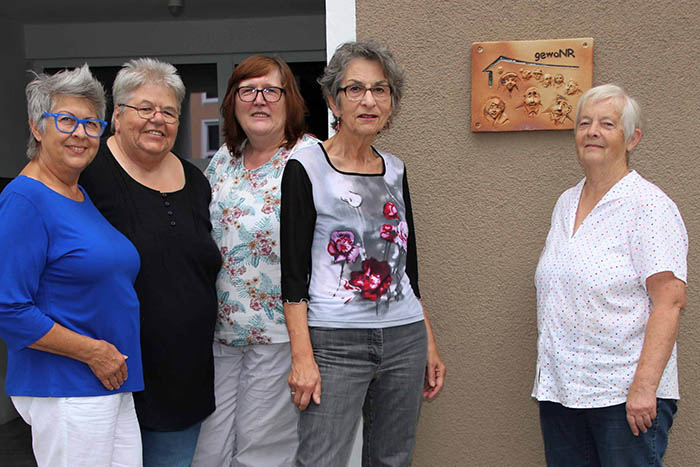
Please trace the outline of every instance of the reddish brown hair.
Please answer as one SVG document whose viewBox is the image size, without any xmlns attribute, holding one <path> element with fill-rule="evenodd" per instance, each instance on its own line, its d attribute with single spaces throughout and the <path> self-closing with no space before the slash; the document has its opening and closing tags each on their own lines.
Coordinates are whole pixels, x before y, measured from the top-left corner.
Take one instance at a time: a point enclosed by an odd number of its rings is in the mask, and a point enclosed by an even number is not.
<svg viewBox="0 0 700 467">
<path fill-rule="evenodd" d="M 305 131 L 305 122 L 304 118 L 307 110 L 293 74 L 286 62 L 280 58 L 261 55 L 255 55 L 246 58 L 235 68 L 229 79 L 225 96 L 221 108 L 221 112 L 224 122 L 223 136 L 230 153 L 236 157 L 239 157 L 238 151 L 246 136 L 235 116 L 236 88 L 244 80 L 264 76 L 276 67 L 279 71 L 281 76 L 281 84 L 284 89 L 284 96 L 286 111 L 285 136 L 286 140 L 285 147 L 290 150 Z"/>
</svg>

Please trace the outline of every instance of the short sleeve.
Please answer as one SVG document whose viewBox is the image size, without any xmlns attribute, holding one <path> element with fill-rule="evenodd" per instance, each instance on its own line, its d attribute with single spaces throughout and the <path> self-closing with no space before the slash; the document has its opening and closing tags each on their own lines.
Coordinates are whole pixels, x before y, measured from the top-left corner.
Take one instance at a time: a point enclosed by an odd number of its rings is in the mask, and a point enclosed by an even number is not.
<svg viewBox="0 0 700 467">
<path fill-rule="evenodd" d="M 21 194 L 9 193 L 0 198 L 0 271 L 0 335 L 11 350 L 18 350 L 35 342 L 46 334 L 55 323 L 38 309 L 35 301 L 38 291 L 40 278 L 46 264 L 49 241 L 45 225 L 35 206 Z"/>
<path fill-rule="evenodd" d="M 659 272 L 670 271 L 680 280 L 687 283 L 687 268 L 688 236 L 684 223 L 676 205 L 668 198 L 657 197 L 643 201 L 638 210 L 635 230 L 631 243 L 631 251 L 633 264 L 646 288 L 646 278 Z"/>
<path fill-rule="evenodd" d="M 281 188 L 281 209 L 280 238 L 282 281 L 282 299 L 294 303 L 309 299 L 308 288 L 311 270 L 311 251 L 316 220 L 316 212 L 313 200 L 313 187 L 306 171 L 301 163 L 293 159 L 287 163 L 283 174 Z"/>
</svg>

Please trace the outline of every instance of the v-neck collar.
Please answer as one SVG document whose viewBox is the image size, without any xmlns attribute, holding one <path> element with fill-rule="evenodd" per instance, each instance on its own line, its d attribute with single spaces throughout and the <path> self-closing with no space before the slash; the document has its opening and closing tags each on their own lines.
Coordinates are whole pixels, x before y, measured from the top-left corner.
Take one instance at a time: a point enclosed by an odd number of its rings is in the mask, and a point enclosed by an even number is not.
<svg viewBox="0 0 700 467">
<path fill-rule="evenodd" d="M 586 178 L 582 179 L 576 186 L 573 207 L 569 214 L 569 222 L 568 231 L 570 240 L 576 238 L 581 229 L 589 218 L 603 205 L 621 198 L 627 197 L 632 194 L 634 184 L 637 182 L 640 176 L 635 170 L 631 171 L 614 184 L 597 203 L 584 219 L 576 232 L 574 232 L 574 226 L 583 188 Z"/>
</svg>

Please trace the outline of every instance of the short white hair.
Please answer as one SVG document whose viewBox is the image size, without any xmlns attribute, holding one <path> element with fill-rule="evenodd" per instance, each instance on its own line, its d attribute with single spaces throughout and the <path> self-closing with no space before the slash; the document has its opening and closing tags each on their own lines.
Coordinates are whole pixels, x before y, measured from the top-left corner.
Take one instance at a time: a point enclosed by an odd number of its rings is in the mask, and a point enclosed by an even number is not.
<svg viewBox="0 0 700 467">
<path fill-rule="evenodd" d="M 575 120 L 575 128 L 578 128 L 581 110 L 588 101 L 595 103 L 609 99 L 616 99 L 621 105 L 621 121 L 626 142 L 629 143 L 634 138 L 635 130 L 642 129 L 642 117 L 641 108 L 636 100 L 628 95 L 620 86 L 613 84 L 605 84 L 588 89 L 581 97 L 578 102 Z"/>
<path fill-rule="evenodd" d="M 116 110 L 121 114 L 120 104 L 127 104 L 130 99 L 133 92 L 140 87 L 146 84 L 154 84 L 163 85 L 169 87 L 174 93 L 179 111 L 186 92 L 185 86 L 175 67 L 172 64 L 148 57 L 144 58 L 133 59 L 123 64 L 115 79 L 112 90 L 113 103 Z M 112 117 L 112 128 L 114 131 L 114 114 Z"/>
</svg>

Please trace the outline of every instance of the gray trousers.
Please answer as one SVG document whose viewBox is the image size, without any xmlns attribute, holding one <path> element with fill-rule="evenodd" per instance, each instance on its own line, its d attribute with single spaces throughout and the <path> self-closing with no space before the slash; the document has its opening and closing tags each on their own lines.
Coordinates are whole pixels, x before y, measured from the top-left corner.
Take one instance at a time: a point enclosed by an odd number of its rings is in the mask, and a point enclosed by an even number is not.
<svg viewBox="0 0 700 467">
<path fill-rule="evenodd" d="M 412 324 L 382 329 L 356 329 L 310 328 L 311 341 L 321 376 L 321 404 L 317 405 L 312 401 L 307 409 L 301 413 L 298 427 L 300 444 L 297 454 L 297 465 L 305 467 L 346 467 L 350 454 L 357 421 L 361 412 L 363 417 L 363 466 L 408 466 L 411 462 L 417 423 L 421 405 L 427 354 L 427 335 L 424 321 Z"/>
</svg>

